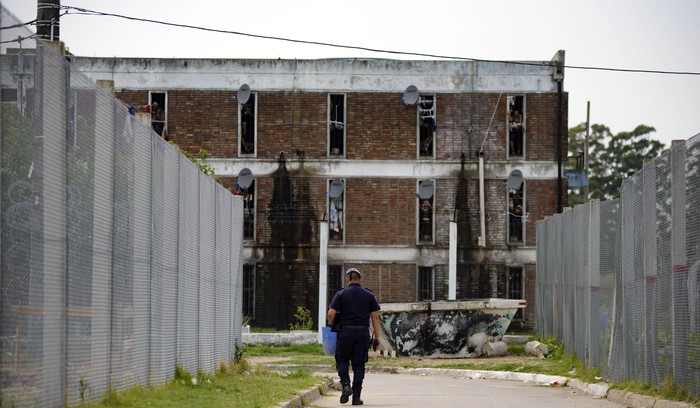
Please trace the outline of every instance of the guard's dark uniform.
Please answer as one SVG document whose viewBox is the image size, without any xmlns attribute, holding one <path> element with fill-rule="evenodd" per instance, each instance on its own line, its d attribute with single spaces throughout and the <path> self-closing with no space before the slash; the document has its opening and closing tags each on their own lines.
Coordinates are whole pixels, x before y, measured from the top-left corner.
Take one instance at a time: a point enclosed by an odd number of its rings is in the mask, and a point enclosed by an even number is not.
<svg viewBox="0 0 700 408">
<path fill-rule="evenodd" d="M 341 383 L 349 384 L 349 363 L 351 361 L 354 375 L 352 389 L 361 390 L 365 372 L 365 364 L 368 359 L 370 313 L 380 310 L 380 306 L 372 293 L 357 283 L 351 283 L 346 287 L 336 293 L 329 307 L 340 313 L 341 319 L 340 329 L 337 336 L 335 360 Z"/>
</svg>

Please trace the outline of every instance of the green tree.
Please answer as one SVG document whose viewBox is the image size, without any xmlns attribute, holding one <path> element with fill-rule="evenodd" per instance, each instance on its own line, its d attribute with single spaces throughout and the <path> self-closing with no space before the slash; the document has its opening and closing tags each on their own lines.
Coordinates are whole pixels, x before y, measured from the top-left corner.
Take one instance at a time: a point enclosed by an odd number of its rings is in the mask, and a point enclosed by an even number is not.
<svg viewBox="0 0 700 408">
<path fill-rule="evenodd" d="M 639 125 L 632 131 L 613 134 L 607 126 L 600 124 L 592 124 L 589 136 L 589 199 L 609 200 L 620 196 L 620 188 L 623 181 L 641 169 L 645 160 L 650 160 L 660 155 L 666 148 L 663 143 L 649 137 L 651 133 L 655 132 L 655 128 L 645 125 Z M 569 129 L 568 137 L 570 155 L 575 156 L 584 151 L 585 139 L 585 123 Z M 583 189 L 579 191 L 570 189 L 568 196 L 569 204 L 572 205 L 586 201 L 583 195 Z"/>
</svg>

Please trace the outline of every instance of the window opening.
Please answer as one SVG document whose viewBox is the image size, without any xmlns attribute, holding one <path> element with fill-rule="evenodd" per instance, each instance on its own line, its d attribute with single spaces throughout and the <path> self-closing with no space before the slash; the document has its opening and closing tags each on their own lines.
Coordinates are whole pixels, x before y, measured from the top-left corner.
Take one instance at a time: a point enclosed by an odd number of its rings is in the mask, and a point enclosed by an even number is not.
<svg viewBox="0 0 700 408">
<path fill-rule="evenodd" d="M 434 157 L 434 138 L 436 130 L 436 120 L 435 97 L 434 95 L 428 96 L 421 95 L 417 105 L 418 106 L 419 138 L 419 157 Z"/>
<path fill-rule="evenodd" d="M 235 186 L 236 190 L 235 194 L 242 196 L 244 213 L 244 221 L 243 225 L 244 235 L 244 239 L 255 239 L 255 182 L 254 179 L 248 188 L 241 188 L 237 180 Z"/>
<path fill-rule="evenodd" d="M 342 265 L 328 265 L 327 280 L 327 302 L 326 309 L 332 300 L 337 291 L 343 288 L 343 280 Z"/>
<path fill-rule="evenodd" d="M 18 93 L 16 88 L 4 88 L 0 89 L 0 101 L 3 102 L 17 102 L 18 100 Z"/>
<path fill-rule="evenodd" d="M 508 203 L 509 225 L 509 243 L 514 244 L 522 244 L 524 241 L 524 228 L 526 217 L 524 198 L 524 189 L 525 183 L 523 182 L 519 189 L 508 189 Z"/>
<path fill-rule="evenodd" d="M 508 130 L 509 152 L 509 156 L 523 157 L 524 141 L 525 124 L 524 120 L 525 116 L 525 103 L 523 94 L 516 96 L 508 96 Z"/>
<path fill-rule="evenodd" d="M 255 154 L 256 144 L 256 93 L 251 93 L 248 101 L 244 104 L 239 104 L 239 108 L 240 118 L 239 122 L 240 148 L 240 154 Z"/>
<path fill-rule="evenodd" d="M 418 267 L 418 301 L 429 300 L 434 300 L 434 271 L 432 267 Z"/>
<path fill-rule="evenodd" d="M 342 242 L 344 239 L 344 182 L 341 180 L 330 180 L 328 183 L 328 191 L 333 193 L 329 195 L 328 207 L 329 221 L 329 235 L 330 241 Z M 337 183 L 332 187 L 332 183 Z M 334 191 L 338 188 L 337 192 Z"/>
<path fill-rule="evenodd" d="M 255 317 L 255 265 L 251 264 L 244 264 L 243 269 L 242 301 L 242 314 L 253 320 Z"/>
<path fill-rule="evenodd" d="M 330 100 L 329 105 L 329 154 L 332 156 L 340 156 L 344 155 L 345 127 L 345 95 L 332 95 L 328 96 Z"/>
<path fill-rule="evenodd" d="M 523 282 L 523 267 L 510 267 L 508 275 L 508 295 L 507 295 L 509 299 L 524 299 Z M 522 308 L 518 308 L 514 318 L 518 319 L 522 319 Z"/>
<path fill-rule="evenodd" d="M 150 102 L 151 124 L 152 128 L 155 132 L 166 140 L 169 140 L 167 132 L 167 96 L 165 92 L 150 92 Z"/>
<path fill-rule="evenodd" d="M 418 228 L 419 242 L 433 242 L 434 220 L 434 194 L 422 197 L 417 193 L 418 207 Z M 419 188 L 420 185 L 422 181 L 419 181 Z"/>
</svg>

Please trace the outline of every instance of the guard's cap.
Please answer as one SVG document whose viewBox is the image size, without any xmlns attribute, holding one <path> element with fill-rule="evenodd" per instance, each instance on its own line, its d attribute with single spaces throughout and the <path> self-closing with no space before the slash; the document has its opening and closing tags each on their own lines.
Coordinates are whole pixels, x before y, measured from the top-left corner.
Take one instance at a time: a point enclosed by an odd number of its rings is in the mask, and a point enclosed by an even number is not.
<svg viewBox="0 0 700 408">
<path fill-rule="evenodd" d="M 352 273 L 354 272 L 358 274 L 361 279 L 362 275 L 360 271 L 358 269 L 354 268 L 350 268 L 345 272 L 345 276 L 347 277 Z"/>
</svg>

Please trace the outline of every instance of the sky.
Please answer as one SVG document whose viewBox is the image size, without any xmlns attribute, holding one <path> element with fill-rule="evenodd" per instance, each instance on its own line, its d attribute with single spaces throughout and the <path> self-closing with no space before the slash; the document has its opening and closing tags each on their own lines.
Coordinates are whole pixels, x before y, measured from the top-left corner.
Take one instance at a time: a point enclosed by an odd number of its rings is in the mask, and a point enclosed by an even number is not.
<svg viewBox="0 0 700 408">
<path fill-rule="evenodd" d="M 700 132 L 700 0 L 530 0 L 526 1 L 496 0 L 361 0 L 330 2 L 326 0 L 265 0 L 247 1 L 199 0 L 192 2 L 165 0 L 61 0 L 61 5 L 127 16 L 250 34 L 384 50 L 490 60 L 549 61 L 558 50 L 566 50 L 564 90 L 569 93 L 569 127 L 586 122 L 586 103 L 590 101 L 590 123 L 607 125 L 613 134 L 632 130 L 641 123 L 657 129 L 649 136 L 669 146 L 672 140 L 688 139 Z M 95 57 L 214 58 L 269 58 L 274 59 L 361 58 L 427 59 L 420 57 L 296 43 L 173 27 L 115 17 L 82 15 L 71 9 L 60 21 L 60 38 L 73 55 Z M 36 0 L 0 0 L 2 4 L 23 21 L 35 20 Z M 680 75 L 577 69 L 572 67 L 592 67 L 639 70 L 693 72 L 699 75 Z"/>
</svg>

